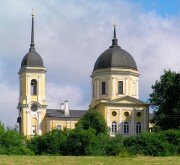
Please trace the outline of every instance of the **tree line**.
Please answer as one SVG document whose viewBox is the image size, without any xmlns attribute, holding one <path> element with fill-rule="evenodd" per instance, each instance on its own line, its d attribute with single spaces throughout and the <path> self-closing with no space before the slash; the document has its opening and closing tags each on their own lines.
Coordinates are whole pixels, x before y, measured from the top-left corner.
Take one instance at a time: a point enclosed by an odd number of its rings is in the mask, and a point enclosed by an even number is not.
<svg viewBox="0 0 180 165">
<path fill-rule="evenodd" d="M 119 135 L 112 137 L 109 136 L 109 130 L 105 121 L 101 114 L 94 110 L 88 110 L 86 113 L 78 122 L 75 129 L 71 130 L 66 129 L 62 130 L 53 130 L 41 136 L 37 136 L 37 135 L 30 139 L 28 139 L 22 135 L 15 129 L 5 128 L 1 122 L 0 125 L 0 154 L 15 155 L 80 155 L 109 156 L 114 156 L 118 155 L 123 156 L 143 155 L 154 156 L 180 155 L 180 74 L 169 70 L 165 70 L 163 75 L 155 83 L 152 87 L 152 92 L 150 96 L 149 102 L 154 110 L 153 116 L 154 116 L 152 121 L 155 125 L 152 133 L 145 133 L 134 136 L 124 138 L 123 136 Z"/>
<path fill-rule="evenodd" d="M 87 156 L 85 155 L 94 156 L 129 156 L 140 155 L 159 156 L 163 156 L 176 155 L 180 154 L 180 130 L 169 130 L 158 132 L 146 133 L 135 136 L 127 137 L 126 138 L 121 135 L 117 135 L 114 137 L 109 137 L 109 132 L 104 119 L 101 114 L 94 110 L 89 110 L 79 121 L 75 129 L 69 130 L 68 129 L 60 130 L 55 129 L 41 136 L 36 136 L 28 140 L 15 130 L 13 129 L 5 129 L 3 125 L 4 124 L 0 124 L 0 154 L 15 155 L 63 155 L 80 156 L 80 155 Z"/>
</svg>

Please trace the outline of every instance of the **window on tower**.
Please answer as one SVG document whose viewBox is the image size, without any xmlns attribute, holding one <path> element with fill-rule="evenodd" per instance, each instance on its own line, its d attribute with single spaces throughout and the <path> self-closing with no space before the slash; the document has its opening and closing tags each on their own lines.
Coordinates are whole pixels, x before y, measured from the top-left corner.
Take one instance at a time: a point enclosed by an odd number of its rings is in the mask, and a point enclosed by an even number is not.
<svg viewBox="0 0 180 165">
<path fill-rule="evenodd" d="M 37 95 L 37 80 L 33 79 L 32 81 L 31 79 L 31 95 Z"/>
<path fill-rule="evenodd" d="M 118 81 L 118 94 L 123 94 L 123 81 Z"/>
<path fill-rule="evenodd" d="M 106 95 L 106 82 L 102 82 L 102 95 Z"/>
</svg>

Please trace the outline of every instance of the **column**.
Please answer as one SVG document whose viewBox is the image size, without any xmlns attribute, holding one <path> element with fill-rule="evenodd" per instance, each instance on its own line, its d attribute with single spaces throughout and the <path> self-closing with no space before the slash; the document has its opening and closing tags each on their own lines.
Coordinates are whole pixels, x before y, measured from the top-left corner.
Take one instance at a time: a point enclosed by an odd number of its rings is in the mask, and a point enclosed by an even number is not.
<svg viewBox="0 0 180 165">
<path fill-rule="evenodd" d="M 122 115 L 122 111 L 123 110 L 119 109 L 119 125 L 118 123 L 119 129 L 119 134 L 123 134 L 123 126 Z"/>
<path fill-rule="evenodd" d="M 38 102 L 42 102 L 42 95 L 41 97 L 42 93 L 42 83 L 39 75 L 38 77 L 38 81 L 37 92 Z"/>
<path fill-rule="evenodd" d="M 41 135 L 42 134 L 41 125 L 41 113 L 43 112 L 40 111 L 36 112 L 38 113 L 38 127 L 37 125 L 38 129 L 37 127 L 38 133 L 38 135 Z"/>
<path fill-rule="evenodd" d="M 94 99 L 97 99 L 97 83 L 95 78 L 93 81 L 92 79 L 92 83 L 94 84 Z"/>
<path fill-rule="evenodd" d="M 133 108 L 131 113 L 131 117 L 130 130 L 130 132 L 131 130 L 130 135 L 134 135 L 135 134 L 134 125 L 134 113 L 135 109 Z"/>
<path fill-rule="evenodd" d="M 144 108 L 143 111 L 144 112 L 143 115 L 144 113 L 143 118 L 143 132 L 146 132 L 147 124 L 146 118 L 147 120 L 146 116 L 147 118 L 146 113 L 146 108 Z"/>
<path fill-rule="evenodd" d="M 27 82 L 26 86 L 27 90 L 26 88 L 27 98 L 27 105 L 30 101 L 31 91 L 30 86 L 31 88 L 30 84 L 31 86 L 30 81 L 30 77 L 31 76 L 27 75 Z"/>
<path fill-rule="evenodd" d="M 128 80 L 129 79 L 125 78 L 125 89 L 126 91 L 125 95 L 129 95 L 128 92 Z"/>
<path fill-rule="evenodd" d="M 26 133 L 27 135 L 31 135 L 31 114 L 29 113 L 31 113 L 28 109 L 26 112 Z"/>
<path fill-rule="evenodd" d="M 130 87 L 129 91 L 130 89 L 129 94 L 132 98 L 132 92 L 133 94 L 132 89 L 132 78 L 130 78 L 130 83 L 129 81 L 130 85 L 129 83 Z"/>
<path fill-rule="evenodd" d="M 136 91 L 137 95 L 137 99 L 139 99 L 139 83 L 137 79 L 136 84 L 137 82 L 136 88 L 137 86 L 137 93 Z"/>
<path fill-rule="evenodd" d="M 110 110 L 108 108 L 106 112 L 107 125 L 111 130 L 111 126 L 110 115 Z"/>
<path fill-rule="evenodd" d="M 108 80 L 107 78 L 107 88 L 108 92 L 107 90 L 108 94 L 107 92 L 108 98 L 110 98 L 111 100 L 112 96 L 112 89 L 113 91 L 112 86 L 112 82 L 113 78 L 111 76 Z"/>
<path fill-rule="evenodd" d="M 97 79 L 96 83 L 97 91 L 96 89 L 96 94 L 97 98 L 95 99 L 99 99 L 100 95 L 100 92 L 99 87 L 100 89 L 99 79 Z"/>
</svg>

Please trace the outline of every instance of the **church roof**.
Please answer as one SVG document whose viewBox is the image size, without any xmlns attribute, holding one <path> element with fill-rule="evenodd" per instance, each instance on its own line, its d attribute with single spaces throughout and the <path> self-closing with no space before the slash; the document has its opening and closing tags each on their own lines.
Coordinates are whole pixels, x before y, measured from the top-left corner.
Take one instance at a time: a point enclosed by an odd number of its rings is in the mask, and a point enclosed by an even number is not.
<svg viewBox="0 0 180 165">
<path fill-rule="evenodd" d="M 137 66 L 135 61 L 133 57 L 125 50 L 118 46 L 118 39 L 116 37 L 116 27 L 114 24 L 114 38 L 112 40 L 112 46 L 111 46 L 99 56 L 95 63 L 93 71 L 100 69 L 103 69 L 115 67 L 125 68 L 129 68 L 137 70 Z"/>
<path fill-rule="evenodd" d="M 47 109 L 46 112 L 46 116 L 50 117 L 63 118 L 79 118 L 83 117 L 86 112 L 86 110 L 69 110 L 69 114 L 67 117 L 64 113 L 64 110 L 54 109 Z"/>
<path fill-rule="evenodd" d="M 24 67 L 44 67 L 43 61 L 40 55 L 36 52 L 35 48 L 34 39 L 34 14 L 32 14 L 32 22 L 31 37 L 31 42 L 29 51 L 24 57 L 21 63 L 21 68 Z"/>
</svg>

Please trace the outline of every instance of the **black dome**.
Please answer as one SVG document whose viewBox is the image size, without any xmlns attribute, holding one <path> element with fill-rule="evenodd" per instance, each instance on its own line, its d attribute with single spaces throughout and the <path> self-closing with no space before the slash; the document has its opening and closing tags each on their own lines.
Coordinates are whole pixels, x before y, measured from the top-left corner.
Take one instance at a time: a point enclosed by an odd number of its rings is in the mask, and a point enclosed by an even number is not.
<svg viewBox="0 0 180 165">
<path fill-rule="evenodd" d="M 25 66 L 30 67 L 44 67 L 43 61 L 40 55 L 36 52 L 34 48 L 30 48 L 29 52 L 25 55 L 21 63 L 21 68 Z"/>
<path fill-rule="evenodd" d="M 94 71 L 98 69 L 107 68 L 118 67 L 129 68 L 136 69 L 137 71 L 137 66 L 135 61 L 131 55 L 126 51 L 121 48 L 121 47 L 117 45 L 114 45 L 112 46 L 101 54 L 98 58 L 94 66 Z"/>
<path fill-rule="evenodd" d="M 137 70 L 137 66 L 135 61 L 131 55 L 126 51 L 124 50 L 119 46 L 118 45 L 118 39 L 116 37 L 116 25 L 114 21 L 114 35 L 112 41 L 112 46 L 101 54 L 96 61 L 93 71 L 98 70 L 96 69 L 110 68 L 114 67 L 129 68 Z"/>
</svg>

